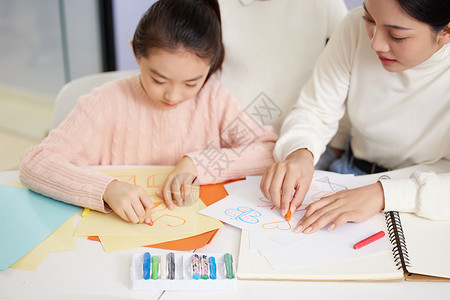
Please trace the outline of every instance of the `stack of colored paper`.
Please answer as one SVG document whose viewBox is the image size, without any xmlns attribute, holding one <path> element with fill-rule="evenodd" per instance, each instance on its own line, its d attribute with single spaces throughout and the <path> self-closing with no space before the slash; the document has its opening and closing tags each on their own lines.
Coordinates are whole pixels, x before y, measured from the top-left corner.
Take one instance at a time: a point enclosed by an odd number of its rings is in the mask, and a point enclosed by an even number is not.
<svg viewBox="0 0 450 300">
<path fill-rule="evenodd" d="M 105 251 L 109 252 L 149 245 L 153 245 L 193 237 L 220 228 L 224 225 L 218 220 L 197 213 L 207 206 L 199 199 L 197 186 L 197 193 L 191 193 L 192 199 L 190 203 L 182 207 L 176 206 L 174 210 L 169 210 L 162 199 L 156 196 L 156 192 L 162 185 L 166 177 L 174 167 L 152 167 L 150 168 L 122 169 L 115 169 L 101 170 L 100 172 L 110 175 L 119 179 L 119 180 L 143 187 L 151 197 L 155 206 L 152 213 L 153 225 L 143 224 L 134 224 L 126 222 L 114 213 L 106 214 L 98 212 L 92 211 L 85 217 L 81 218 L 75 233 L 76 236 L 98 236 Z"/>
<path fill-rule="evenodd" d="M 75 245 L 73 238 L 73 216 L 81 209 L 79 207 L 60 202 L 33 192 L 27 189 L 20 187 L 5 185 L 0 185 L 0 235 L 0 271 L 10 267 L 25 270 L 35 270 L 50 250 L 51 251 L 73 249 Z M 58 238 L 51 235 L 55 230 Z"/>
</svg>

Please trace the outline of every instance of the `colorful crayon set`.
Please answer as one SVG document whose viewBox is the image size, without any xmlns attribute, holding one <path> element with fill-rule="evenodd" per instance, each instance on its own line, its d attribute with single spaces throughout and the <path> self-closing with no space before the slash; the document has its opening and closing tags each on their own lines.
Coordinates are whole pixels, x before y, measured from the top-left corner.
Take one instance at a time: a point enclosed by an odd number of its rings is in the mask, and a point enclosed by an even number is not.
<svg viewBox="0 0 450 300">
<path fill-rule="evenodd" d="M 135 290 L 150 289 L 179 290 L 190 290 L 235 289 L 237 280 L 235 266 L 231 253 L 212 254 L 202 253 L 154 253 L 144 252 L 146 253 L 133 255 L 130 272 L 131 288 Z"/>
</svg>

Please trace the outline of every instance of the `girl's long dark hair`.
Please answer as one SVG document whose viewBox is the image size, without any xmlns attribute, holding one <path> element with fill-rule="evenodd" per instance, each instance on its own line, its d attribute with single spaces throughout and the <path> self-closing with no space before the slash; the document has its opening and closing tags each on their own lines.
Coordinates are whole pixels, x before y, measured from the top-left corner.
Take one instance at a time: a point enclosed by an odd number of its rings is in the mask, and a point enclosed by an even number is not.
<svg viewBox="0 0 450 300">
<path fill-rule="evenodd" d="M 210 58 L 211 66 L 207 78 L 212 74 L 221 68 L 224 58 L 224 49 L 222 38 L 221 19 L 219 5 L 217 0 L 159 0 L 147 10 L 138 24 L 132 41 L 134 54 L 138 58 L 147 57 L 151 48 L 160 48 L 168 50 L 172 50 L 183 49 L 191 52 L 202 58 Z"/>
</svg>

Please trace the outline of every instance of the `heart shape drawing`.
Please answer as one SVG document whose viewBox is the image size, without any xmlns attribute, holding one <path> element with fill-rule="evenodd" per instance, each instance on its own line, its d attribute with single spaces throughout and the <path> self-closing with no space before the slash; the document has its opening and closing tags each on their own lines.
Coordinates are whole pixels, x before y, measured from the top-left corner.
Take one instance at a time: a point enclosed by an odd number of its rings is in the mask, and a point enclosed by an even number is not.
<svg viewBox="0 0 450 300">
<path fill-rule="evenodd" d="M 235 209 L 226 209 L 224 213 L 228 216 L 236 220 L 239 220 L 243 222 L 251 224 L 255 224 L 259 222 L 259 217 L 261 217 L 261 213 L 249 207 L 239 207 Z"/>
<path fill-rule="evenodd" d="M 283 231 L 292 229 L 290 224 L 289 221 L 276 221 L 278 222 L 273 222 L 264 224 L 263 223 L 262 228 L 271 230 L 274 229 L 283 230 Z"/>
<path fill-rule="evenodd" d="M 154 223 L 152 224 L 156 224 L 156 222 L 162 222 L 163 218 L 166 222 L 166 224 L 165 225 L 169 227 L 179 227 L 185 224 L 186 222 L 186 220 L 180 217 L 171 215 L 164 214 L 153 220 Z"/>
</svg>

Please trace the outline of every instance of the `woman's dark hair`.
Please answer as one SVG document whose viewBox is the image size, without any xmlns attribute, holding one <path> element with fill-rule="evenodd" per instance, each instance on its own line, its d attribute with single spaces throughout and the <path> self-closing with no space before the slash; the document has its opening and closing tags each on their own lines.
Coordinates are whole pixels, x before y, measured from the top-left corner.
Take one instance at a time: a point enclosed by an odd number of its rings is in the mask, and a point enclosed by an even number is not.
<svg viewBox="0 0 450 300">
<path fill-rule="evenodd" d="M 224 58 L 224 47 L 222 41 L 221 19 L 219 5 L 217 0 L 159 0 L 148 9 L 141 19 L 137 27 L 132 41 L 134 54 L 138 58 L 147 57 L 151 48 L 160 48 L 168 50 L 184 49 L 193 53 L 202 58 L 211 58 L 211 66 L 207 78 L 216 71 L 220 69 Z"/>
<path fill-rule="evenodd" d="M 402 9 L 404 10 L 411 16 L 417 20 L 422 22 L 428 24 L 435 33 L 437 33 L 447 27 L 450 22 L 450 0 L 397 0 Z"/>
</svg>

